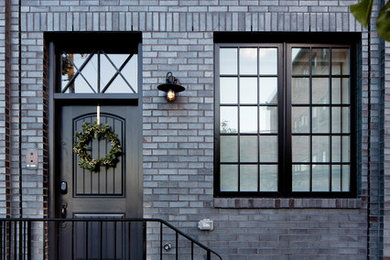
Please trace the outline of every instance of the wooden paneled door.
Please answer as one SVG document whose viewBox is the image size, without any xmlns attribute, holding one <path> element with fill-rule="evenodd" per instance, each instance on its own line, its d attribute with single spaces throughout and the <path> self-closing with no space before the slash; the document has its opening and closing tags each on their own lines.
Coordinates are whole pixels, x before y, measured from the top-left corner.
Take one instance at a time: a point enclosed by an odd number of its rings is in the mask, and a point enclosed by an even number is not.
<svg viewBox="0 0 390 260">
<path fill-rule="evenodd" d="M 57 188 L 56 195 L 56 215 L 60 218 L 131 218 L 142 217 L 142 197 L 140 185 L 139 169 L 141 161 L 140 148 L 140 123 L 137 106 L 126 106 L 104 105 L 100 106 L 100 123 L 109 125 L 116 134 L 120 142 L 122 152 L 115 167 L 108 168 L 101 166 L 99 171 L 93 172 L 78 166 L 79 157 L 73 151 L 73 147 L 76 131 L 82 131 L 83 122 L 93 122 L 97 120 L 97 107 L 93 105 L 63 105 L 59 110 L 60 120 L 57 124 L 56 162 L 57 166 L 56 181 Z M 60 259 L 142 259 L 142 234 L 140 225 L 131 225 L 126 223 L 102 222 L 78 222 L 72 223 L 66 221 L 58 227 L 58 245 L 59 250 L 58 254 Z M 89 146 L 88 151 L 93 158 L 104 158 L 111 148 L 108 140 L 102 138 L 99 140 L 93 139 Z"/>
</svg>

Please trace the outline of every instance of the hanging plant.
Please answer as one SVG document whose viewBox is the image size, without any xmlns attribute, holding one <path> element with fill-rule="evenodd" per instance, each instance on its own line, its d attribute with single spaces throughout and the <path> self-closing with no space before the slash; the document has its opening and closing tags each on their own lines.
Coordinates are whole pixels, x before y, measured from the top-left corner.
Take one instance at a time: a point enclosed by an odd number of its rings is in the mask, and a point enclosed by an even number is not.
<svg viewBox="0 0 390 260">
<path fill-rule="evenodd" d="M 85 122 L 82 126 L 83 132 L 76 132 L 76 139 L 73 146 L 73 151 L 78 155 L 79 159 L 78 165 L 85 169 L 96 172 L 100 170 L 100 166 L 111 167 L 115 167 L 116 163 L 118 162 L 118 158 L 122 151 L 118 138 L 109 125 L 101 125 L 96 122 L 91 123 Z M 97 159 L 93 159 L 87 152 L 87 148 L 89 143 L 91 142 L 93 138 L 97 139 L 99 140 L 103 138 L 108 140 L 111 145 L 111 149 L 104 158 Z"/>
</svg>

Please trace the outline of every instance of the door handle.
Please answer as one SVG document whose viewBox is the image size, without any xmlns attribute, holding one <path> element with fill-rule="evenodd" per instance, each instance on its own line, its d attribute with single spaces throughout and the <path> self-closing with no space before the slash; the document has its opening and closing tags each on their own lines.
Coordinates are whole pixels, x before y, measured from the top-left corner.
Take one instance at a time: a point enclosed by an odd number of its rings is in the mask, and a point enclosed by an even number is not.
<svg viewBox="0 0 390 260">
<path fill-rule="evenodd" d="M 66 218 L 67 214 L 67 203 L 66 203 L 62 205 L 61 210 L 61 216 L 62 218 Z"/>
</svg>

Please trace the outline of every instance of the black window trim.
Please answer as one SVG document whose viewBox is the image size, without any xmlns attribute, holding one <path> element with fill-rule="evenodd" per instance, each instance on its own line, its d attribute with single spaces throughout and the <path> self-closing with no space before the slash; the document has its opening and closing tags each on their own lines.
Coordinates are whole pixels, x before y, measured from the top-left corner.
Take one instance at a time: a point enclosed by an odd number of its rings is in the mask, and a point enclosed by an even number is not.
<svg viewBox="0 0 390 260">
<path fill-rule="evenodd" d="M 266 43 L 246 43 L 242 42 L 238 43 L 232 43 L 232 41 L 226 41 L 229 43 L 218 42 L 214 44 L 214 82 L 215 86 L 214 107 L 214 197 L 263 197 L 276 198 L 280 197 L 309 198 L 354 198 L 357 194 L 357 179 L 359 175 L 357 172 L 357 147 L 358 143 L 357 138 L 358 135 L 356 130 L 358 117 L 357 112 L 358 97 L 357 96 L 357 79 L 358 43 L 355 36 L 349 41 L 343 38 L 339 44 L 334 42 L 310 43 L 306 41 L 302 43 L 290 41 L 278 42 L 272 42 L 268 39 Z M 351 131 L 350 136 L 350 151 L 351 155 L 350 160 L 350 192 L 292 192 L 292 161 L 291 146 L 291 73 L 291 66 L 288 66 L 288 61 L 291 60 L 291 47 L 325 47 L 330 48 L 335 47 L 339 48 L 346 47 L 350 48 L 350 127 Z M 278 129 L 279 134 L 278 141 L 278 192 L 221 192 L 220 189 L 220 127 L 220 106 L 219 102 L 220 98 L 219 77 L 219 49 L 225 47 L 274 47 L 279 46 L 278 52 L 279 56 L 278 61 Z"/>
</svg>

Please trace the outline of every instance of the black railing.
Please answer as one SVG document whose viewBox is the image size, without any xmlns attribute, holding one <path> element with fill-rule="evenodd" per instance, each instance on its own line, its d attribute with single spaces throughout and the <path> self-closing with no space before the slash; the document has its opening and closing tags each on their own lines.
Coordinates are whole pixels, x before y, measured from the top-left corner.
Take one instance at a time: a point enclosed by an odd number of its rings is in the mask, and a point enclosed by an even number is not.
<svg viewBox="0 0 390 260">
<path fill-rule="evenodd" d="M 14 219 L 8 218 L 0 220 L 0 253 L 1 259 L 32 259 L 32 257 L 51 259 L 130 259 L 134 260 L 143 259 L 208 259 L 223 259 L 220 255 L 203 244 L 192 238 L 164 220 L 158 219 L 129 219 L 111 218 L 103 218 L 89 217 L 69 219 L 28 219 L 24 218 Z"/>
</svg>

